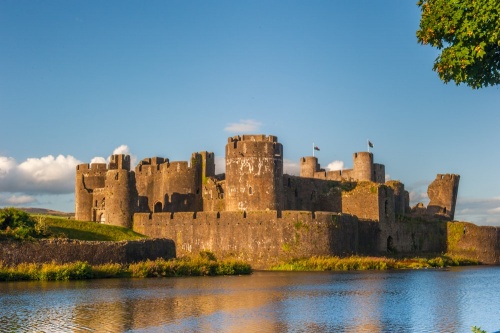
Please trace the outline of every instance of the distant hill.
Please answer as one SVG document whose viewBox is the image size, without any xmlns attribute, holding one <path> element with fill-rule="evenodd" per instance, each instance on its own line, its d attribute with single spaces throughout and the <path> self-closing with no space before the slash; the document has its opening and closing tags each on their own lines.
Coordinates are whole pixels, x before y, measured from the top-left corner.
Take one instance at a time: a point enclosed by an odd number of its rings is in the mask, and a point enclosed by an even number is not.
<svg viewBox="0 0 500 333">
<path fill-rule="evenodd" d="M 50 215 L 64 217 L 70 218 L 74 218 L 74 213 L 67 213 L 48 209 L 40 208 L 18 208 L 18 209 L 30 214 L 35 214 Z"/>
</svg>

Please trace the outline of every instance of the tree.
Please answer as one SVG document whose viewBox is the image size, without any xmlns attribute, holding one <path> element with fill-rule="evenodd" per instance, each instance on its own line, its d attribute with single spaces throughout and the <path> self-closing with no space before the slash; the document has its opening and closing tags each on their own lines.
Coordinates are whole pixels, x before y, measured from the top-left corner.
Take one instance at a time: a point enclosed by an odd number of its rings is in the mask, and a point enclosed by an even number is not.
<svg viewBox="0 0 500 333">
<path fill-rule="evenodd" d="M 416 4 L 420 7 L 422 15 L 420 22 L 420 27 L 416 34 L 419 43 L 426 45 L 428 44 L 442 51 L 434 63 L 433 70 L 437 72 L 441 80 L 447 83 L 454 80 L 457 85 L 464 83 L 474 89 L 500 84 L 500 0 L 421 0 Z"/>
<path fill-rule="evenodd" d="M 35 229 L 36 223 L 29 214 L 23 211 L 10 207 L 8 208 L 0 209 L 0 238 L 5 237 L 11 237 L 19 239 L 26 239 L 37 235 L 38 233 Z"/>
</svg>

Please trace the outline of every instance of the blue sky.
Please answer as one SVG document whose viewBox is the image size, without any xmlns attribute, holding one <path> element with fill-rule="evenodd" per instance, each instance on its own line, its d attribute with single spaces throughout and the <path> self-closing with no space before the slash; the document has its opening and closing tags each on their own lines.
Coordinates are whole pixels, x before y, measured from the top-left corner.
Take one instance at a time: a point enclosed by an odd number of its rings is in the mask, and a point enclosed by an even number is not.
<svg viewBox="0 0 500 333">
<path fill-rule="evenodd" d="M 0 1 L 0 206 L 45 207 L 69 212 L 74 211 L 74 172 L 75 164 L 103 160 L 115 151 L 130 153 L 135 160 L 156 156 L 187 161 L 193 151 L 213 151 L 218 158 L 217 170 L 223 168 L 224 147 L 229 136 L 247 133 L 275 134 L 284 146 L 285 172 L 295 173 L 300 157 L 311 155 L 313 142 L 322 149 L 315 154 L 323 167 L 338 165 L 352 168 L 352 153 L 367 150 L 367 139 L 374 143 L 375 162 L 385 164 L 389 178 L 402 181 L 410 192 L 412 204 L 420 201 L 427 203 L 426 188 L 439 172 L 461 174 L 456 218 L 484 225 L 500 225 L 500 155 L 498 146 L 500 142 L 500 90 L 496 86 L 474 91 L 468 87 L 442 83 L 432 68 L 438 50 L 417 44 L 415 33 L 418 28 L 420 13 L 414 1 L 388 0 L 382 1 L 25 1 Z"/>
</svg>

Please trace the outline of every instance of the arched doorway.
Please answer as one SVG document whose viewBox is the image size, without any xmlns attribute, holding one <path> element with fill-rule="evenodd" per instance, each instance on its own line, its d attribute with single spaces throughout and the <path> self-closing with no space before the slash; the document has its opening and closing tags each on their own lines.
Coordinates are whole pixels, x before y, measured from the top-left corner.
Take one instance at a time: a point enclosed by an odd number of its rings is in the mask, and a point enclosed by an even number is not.
<svg viewBox="0 0 500 333">
<path fill-rule="evenodd" d="M 157 212 L 161 212 L 163 211 L 162 207 L 162 203 L 161 202 L 157 202 L 156 204 L 155 202 L 154 209 L 155 214 Z"/>
<path fill-rule="evenodd" d="M 387 241 L 387 252 L 392 253 L 395 251 L 393 243 L 393 240 L 392 236 L 388 236 Z"/>
</svg>

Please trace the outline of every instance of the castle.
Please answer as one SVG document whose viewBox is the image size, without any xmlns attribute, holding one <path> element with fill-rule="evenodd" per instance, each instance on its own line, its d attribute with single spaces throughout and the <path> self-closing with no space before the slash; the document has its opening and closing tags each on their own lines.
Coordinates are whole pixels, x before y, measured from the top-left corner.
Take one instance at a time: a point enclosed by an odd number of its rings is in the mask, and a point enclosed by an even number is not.
<svg viewBox="0 0 500 333">
<path fill-rule="evenodd" d="M 193 153 L 190 161 L 174 162 L 162 157 L 144 158 L 132 172 L 128 155 L 111 155 L 109 164 L 79 164 L 76 170 L 75 205 L 75 218 L 126 227 L 153 237 L 166 237 L 174 240 L 178 253 L 188 253 L 201 250 L 210 250 L 221 256 L 235 256 L 250 261 L 257 267 L 264 267 L 278 259 L 315 255 L 377 254 L 394 251 L 405 252 L 444 252 L 446 233 L 443 221 L 453 221 L 460 176 L 451 174 L 438 175 L 428 189 L 430 204 L 426 207 L 421 204 L 410 209 L 408 193 L 400 181 L 385 181 L 385 165 L 374 163 L 373 153 L 367 152 L 353 153 L 353 169 L 337 171 L 324 171 L 314 156 L 300 158 L 300 176 L 283 174 L 283 147 L 274 135 L 243 135 L 229 138 L 225 148 L 225 174 L 216 175 L 214 154 L 210 152 Z"/>
</svg>

